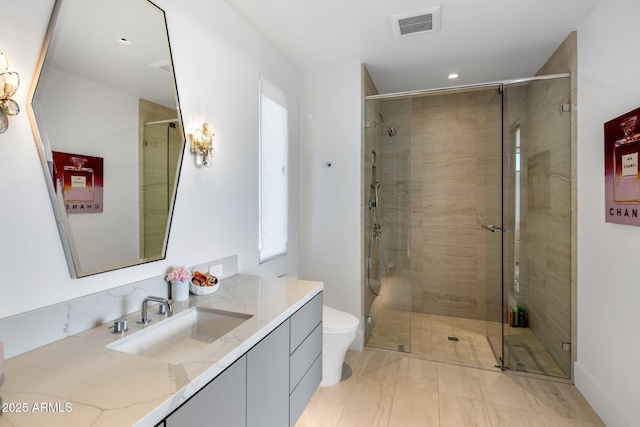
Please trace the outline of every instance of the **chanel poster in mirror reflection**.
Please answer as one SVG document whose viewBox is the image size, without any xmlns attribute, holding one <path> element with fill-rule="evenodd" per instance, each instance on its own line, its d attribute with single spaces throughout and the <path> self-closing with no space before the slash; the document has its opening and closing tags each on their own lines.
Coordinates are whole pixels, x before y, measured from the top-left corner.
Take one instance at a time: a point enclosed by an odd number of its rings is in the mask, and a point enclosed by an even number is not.
<svg viewBox="0 0 640 427">
<path fill-rule="evenodd" d="M 640 116 L 640 108 L 604 123 L 605 155 L 605 220 L 608 222 L 640 226 L 639 212 L 640 208 L 640 170 L 638 166 L 640 147 L 640 132 L 638 128 Z"/>
<path fill-rule="evenodd" d="M 103 159 L 99 157 L 53 151 L 53 175 L 54 186 L 57 194 L 62 196 L 67 214 L 92 213 L 103 213 Z"/>
</svg>

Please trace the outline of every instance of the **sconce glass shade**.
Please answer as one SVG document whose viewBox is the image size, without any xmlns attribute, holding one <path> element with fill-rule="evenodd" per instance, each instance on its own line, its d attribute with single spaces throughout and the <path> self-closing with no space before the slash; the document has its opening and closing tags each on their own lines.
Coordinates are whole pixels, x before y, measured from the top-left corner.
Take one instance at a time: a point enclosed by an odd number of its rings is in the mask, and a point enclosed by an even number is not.
<svg viewBox="0 0 640 427">
<path fill-rule="evenodd" d="M 7 70 L 9 65 L 6 57 L 1 51 L 0 54 L 0 71 L 5 71 Z"/>
<path fill-rule="evenodd" d="M 18 104 L 14 101 L 10 99 L 7 100 L 3 101 L 2 102 L 2 110 L 8 115 L 14 116 L 18 114 L 19 114 L 20 110 Z"/>
<path fill-rule="evenodd" d="M 7 70 L 9 65 L 6 56 L 0 51 L 0 134 L 4 133 L 8 128 L 9 123 L 8 116 L 14 116 L 18 114 L 20 110 L 18 104 L 14 101 L 10 99 L 16 92 L 19 86 L 20 81 L 18 72 L 11 72 Z"/>
<path fill-rule="evenodd" d="M 3 109 L 0 109 L 0 134 L 4 133 L 8 128 L 8 117 L 6 113 L 5 113 Z"/>
<path fill-rule="evenodd" d="M 201 129 L 197 129 L 192 136 L 192 151 L 202 158 L 202 163 L 205 167 L 209 167 L 212 165 L 213 149 L 212 142 L 214 134 L 209 131 L 209 124 L 204 123 Z"/>
<path fill-rule="evenodd" d="M 18 88 L 20 80 L 18 73 L 14 72 L 5 71 L 0 73 L 0 100 L 6 100 L 10 98 L 14 95 Z"/>
</svg>

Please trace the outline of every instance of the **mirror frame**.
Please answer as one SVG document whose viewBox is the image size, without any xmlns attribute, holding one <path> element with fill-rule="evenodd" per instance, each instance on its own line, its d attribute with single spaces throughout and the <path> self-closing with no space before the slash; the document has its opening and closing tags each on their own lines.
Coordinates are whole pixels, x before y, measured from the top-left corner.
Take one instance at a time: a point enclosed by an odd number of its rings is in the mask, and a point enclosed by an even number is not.
<svg viewBox="0 0 640 427">
<path fill-rule="evenodd" d="M 50 50 L 55 49 L 51 45 L 57 23 L 60 22 L 60 14 L 64 0 L 55 0 L 40 54 L 26 101 L 27 111 L 36 146 L 43 170 L 45 180 L 61 241 L 71 278 L 75 279 L 165 259 L 166 255 L 180 177 L 182 170 L 183 159 L 187 143 L 179 97 L 167 20 L 165 11 L 150 0 L 145 0 L 150 7 L 154 7 L 161 13 L 166 35 L 167 47 L 167 60 L 175 97 L 175 107 L 180 127 L 182 142 L 177 165 L 173 192 L 169 205 L 169 209 L 162 252 L 158 257 L 146 258 L 136 258 L 129 263 L 125 262 L 118 265 L 110 265 L 86 272 L 81 271 L 77 268 L 71 241 L 73 236 L 61 196 L 54 188 L 52 160 L 47 160 L 47 153 L 53 152 L 50 141 L 45 129 L 37 124 L 39 120 L 42 125 L 42 113 L 34 101 L 39 84 L 46 72 L 46 66 L 45 61 Z M 142 200 L 137 204 L 140 210 Z"/>
</svg>

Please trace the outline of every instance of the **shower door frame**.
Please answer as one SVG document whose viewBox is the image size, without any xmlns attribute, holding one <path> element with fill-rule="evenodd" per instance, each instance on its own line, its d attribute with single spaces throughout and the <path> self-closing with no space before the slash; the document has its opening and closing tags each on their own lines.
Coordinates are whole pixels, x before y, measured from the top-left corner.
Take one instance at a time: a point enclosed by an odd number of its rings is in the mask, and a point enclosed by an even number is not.
<svg viewBox="0 0 640 427">
<path fill-rule="evenodd" d="M 480 226 L 486 231 L 485 252 L 485 335 L 496 359 L 497 365 L 501 370 L 505 370 L 505 353 L 507 349 L 505 333 L 505 308 L 508 301 L 505 289 L 506 270 L 510 263 L 505 259 L 509 251 L 509 231 L 505 226 L 505 207 L 509 200 L 505 189 L 509 188 L 505 172 L 508 155 L 504 129 L 505 118 L 504 83 L 496 85 L 489 85 L 497 89 L 496 95 L 499 99 L 500 119 L 500 132 L 495 140 L 485 141 L 487 145 L 494 142 L 501 145 L 495 148 L 500 152 L 499 162 L 497 166 L 499 170 L 497 181 L 489 184 L 486 171 L 485 174 L 485 208 L 484 223 Z M 488 198 L 490 194 L 490 184 L 499 187 L 499 196 L 493 196 L 501 202 L 494 217 L 489 215 L 490 205 Z M 491 320 L 492 315 L 490 301 L 492 292 L 497 295 L 500 302 L 500 309 L 497 315 L 500 323 L 496 325 L 492 325 L 496 321 Z M 500 260 L 500 265 L 494 267 L 497 272 L 494 278 L 491 274 L 491 263 L 492 255 Z M 491 238 L 496 238 L 496 232 L 500 237 L 499 247 L 492 246 Z M 490 329 L 495 326 L 499 332 L 494 336 Z M 485 150 L 485 157 L 489 150 L 487 146 Z M 491 282 L 495 284 L 495 289 L 490 286 Z M 485 166 L 489 165 L 486 158 Z"/>
</svg>

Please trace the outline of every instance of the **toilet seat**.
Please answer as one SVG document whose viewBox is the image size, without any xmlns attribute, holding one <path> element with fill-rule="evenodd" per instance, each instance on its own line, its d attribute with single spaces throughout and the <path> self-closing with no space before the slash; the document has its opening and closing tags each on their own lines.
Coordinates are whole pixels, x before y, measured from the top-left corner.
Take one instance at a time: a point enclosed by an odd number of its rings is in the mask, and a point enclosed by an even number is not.
<svg viewBox="0 0 640 427">
<path fill-rule="evenodd" d="M 358 330 L 359 322 L 358 318 L 348 313 L 331 308 L 323 305 L 323 333 L 328 334 L 347 334 Z"/>
</svg>

